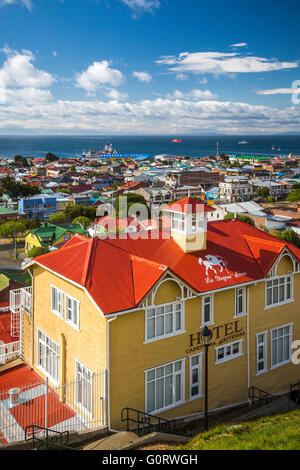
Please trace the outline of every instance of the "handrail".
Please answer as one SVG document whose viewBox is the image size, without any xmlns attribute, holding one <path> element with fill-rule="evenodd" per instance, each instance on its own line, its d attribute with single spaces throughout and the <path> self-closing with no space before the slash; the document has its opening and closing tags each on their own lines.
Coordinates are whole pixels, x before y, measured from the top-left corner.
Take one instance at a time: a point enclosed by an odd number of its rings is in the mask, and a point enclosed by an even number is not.
<svg viewBox="0 0 300 470">
<path fill-rule="evenodd" d="M 122 422 L 126 421 L 126 428 L 128 432 L 130 428 L 129 423 L 131 422 L 136 424 L 136 431 L 139 436 L 147 434 L 153 431 L 162 432 L 168 432 L 175 429 L 175 420 L 170 420 L 138 410 L 131 408 L 126 407 L 121 410 L 121 420 Z M 134 416 L 131 415 L 134 414 Z"/>
<path fill-rule="evenodd" d="M 271 402 L 279 399 L 279 395 L 274 395 L 270 393 L 260 389 L 254 386 L 250 386 L 248 390 L 248 398 L 250 401 L 252 405 L 255 400 L 258 400 L 261 407 L 263 404 L 267 404 Z"/>
<path fill-rule="evenodd" d="M 48 450 L 49 444 L 60 449 L 71 450 L 81 450 L 81 448 L 75 449 L 71 447 L 64 444 L 63 439 L 66 435 L 66 443 L 70 442 L 69 441 L 69 431 L 58 431 L 51 429 L 32 424 L 25 428 L 25 441 L 33 440 L 32 441 L 33 450 L 37 448 L 37 449 L 42 450 L 40 449 Z M 46 437 L 38 437 L 36 431 L 42 432 L 45 431 Z M 30 429 L 33 431 L 29 434 Z M 51 434 L 49 437 L 49 432 Z"/>
</svg>

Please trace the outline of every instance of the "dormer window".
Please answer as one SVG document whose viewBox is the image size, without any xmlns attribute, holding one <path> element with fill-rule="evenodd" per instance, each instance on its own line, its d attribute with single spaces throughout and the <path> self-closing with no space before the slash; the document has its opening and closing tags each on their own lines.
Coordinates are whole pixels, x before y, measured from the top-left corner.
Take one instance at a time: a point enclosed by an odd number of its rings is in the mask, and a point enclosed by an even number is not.
<svg viewBox="0 0 300 470">
<path fill-rule="evenodd" d="M 185 228 L 185 215 L 182 213 L 172 213 L 172 229 L 184 232 Z"/>
<path fill-rule="evenodd" d="M 203 231 L 204 229 L 204 220 L 203 216 L 199 214 L 196 214 L 192 216 L 192 232 L 196 232 Z"/>
</svg>

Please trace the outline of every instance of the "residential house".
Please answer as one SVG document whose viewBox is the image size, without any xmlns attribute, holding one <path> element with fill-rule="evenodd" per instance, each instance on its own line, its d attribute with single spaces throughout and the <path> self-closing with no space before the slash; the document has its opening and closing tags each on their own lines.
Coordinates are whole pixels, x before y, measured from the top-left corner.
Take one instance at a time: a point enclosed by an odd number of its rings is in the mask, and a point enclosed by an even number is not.
<svg viewBox="0 0 300 470">
<path fill-rule="evenodd" d="M 88 232 L 84 226 L 84 228 L 79 224 L 75 224 L 60 226 L 46 222 L 38 228 L 33 230 L 28 231 L 25 235 L 25 248 L 26 252 L 30 251 L 34 247 L 47 247 L 49 246 L 54 247 L 64 241 L 69 240 L 76 234 L 87 236 Z"/>
<path fill-rule="evenodd" d="M 171 231 L 148 231 L 148 238 L 118 237 L 114 239 L 88 238 L 76 235 L 61 249 L 32 260 L 33 290 L 32 313 L 24 323 L 24 359 L 41 378 L 48 378 L 51 387 L 76 381 L 76 397 L 75 410 L 84 418 L 92 420 L 100 397 L 109 430 L 126 430 L 126 421 L 122 420 L 121 411 L 128 408 L 167 419 L 191 419 L 204 414 L 204 348 L 201 332 L 205 325 L 211 330 L 212 338 L 208 353 L 208 380 L 209 411 L 216 411 L 248 403 L 252 386 L 274 395 L 287 392 L 299 377 L 299 366 L 292 362 L 293 342 L 300 338 L 300 251 L 295 246 L 236 219 L 207 222 L 207 214 L 212 209 L 191 198 L 169 205 L 166 209 L 171 219 Z M 106 371 L 106 395 L 99 394 L 93 384 L 98 371 Z M 70 405 L 67 394 L 64 402 Z"/>
</svg>

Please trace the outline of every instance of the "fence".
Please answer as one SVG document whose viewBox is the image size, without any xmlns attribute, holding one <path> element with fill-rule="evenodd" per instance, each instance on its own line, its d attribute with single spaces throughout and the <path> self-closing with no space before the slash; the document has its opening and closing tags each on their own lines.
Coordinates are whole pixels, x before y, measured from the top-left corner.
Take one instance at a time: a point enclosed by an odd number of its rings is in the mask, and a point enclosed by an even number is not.
<svg viewBox="0 0 300 470">
<path fill-rule="evenodd" d="M 76 381 L 55 387 L 49 385 L 48 379 L 35 382 L 0 391 L 0 446 L 13 442 L 25 440 L 25 428 L 32 425 L 38 426 L 52 430 L 61 432 L 70 431 L 79 431 L 106 426 L 106 371 L 94 373 L 88 381 L 83 377 Z M 36 431 L 40 433 L 44 431 Z"/>
</svg>

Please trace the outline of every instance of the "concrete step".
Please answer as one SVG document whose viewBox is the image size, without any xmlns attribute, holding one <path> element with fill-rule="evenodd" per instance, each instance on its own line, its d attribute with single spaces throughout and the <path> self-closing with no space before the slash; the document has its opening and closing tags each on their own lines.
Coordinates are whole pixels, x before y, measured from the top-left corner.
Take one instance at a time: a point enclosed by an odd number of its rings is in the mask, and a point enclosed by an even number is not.
<svg viewBox="0 0 300 470">
<path fill-rule="evenodd" d="M 289 399 L 288 395 L 282 395 L 276 400 L 268 404 L 262 406 L 254 405 L 250 406 L 249 411 L 241 415 L 236 421 L 246 421 L 257 418 L 266 416 L 270 416 L 275 414 L 279 414 L 286 413 L 295 409 L 299 409 L 299 405 L 297 405 Z"/>
</svg>

